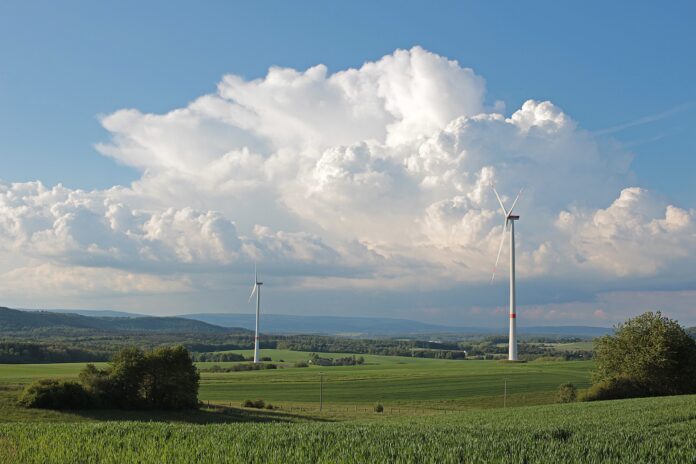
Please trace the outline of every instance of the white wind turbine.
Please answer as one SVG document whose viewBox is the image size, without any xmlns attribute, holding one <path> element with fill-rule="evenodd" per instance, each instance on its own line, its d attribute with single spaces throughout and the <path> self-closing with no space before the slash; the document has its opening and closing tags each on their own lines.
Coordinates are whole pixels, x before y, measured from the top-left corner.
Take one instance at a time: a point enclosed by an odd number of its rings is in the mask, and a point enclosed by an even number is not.
<svg viewBox="0 0 696 464">
<path fill-rule="evenodd" d="M 254 285 L 248 301 L 250 302 L 254 295 L 255 292 L 257 297 L 256 302 L 256 320 L 255 327 L 254 350 L 254 363 L 259 363 L 260 359 L 259 355 L 260 351 L 259 344 L 259 329 L 260 307 L 260 299 L 261 287 L 263 283 L 259 281 L 255 265 L 255 272 Z"/>
<path fill-rule="evenodd" d="M 508 224 L 510 225 L 510 289 L 509 330 L 509 354 L 508 359 L 511 361 L 517 361 L 516 307 L 515 278 L 515 244 L 514 223 L 520 216 L 511 214 L 523 190 L 521 189 L 508 211 L 506 209 L 497 191 L 493 188 L 494 192 L 502 210 L 504 217 L 504 223 L 503 232 L 492 276 L 491 283 L 493 282 L 503 246 L 505 241 Z"/>
</svg>

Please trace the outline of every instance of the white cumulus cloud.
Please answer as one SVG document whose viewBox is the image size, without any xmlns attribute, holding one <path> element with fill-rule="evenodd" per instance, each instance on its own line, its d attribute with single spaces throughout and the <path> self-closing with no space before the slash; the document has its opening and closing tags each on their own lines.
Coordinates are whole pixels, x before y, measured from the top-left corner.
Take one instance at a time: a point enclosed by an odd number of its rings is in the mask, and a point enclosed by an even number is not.
<svg viewBox="0 0 696 464">
<path fill-rule="evenodd" d="M 680 207 L 652 192 L 634 187 L 630 153 L 601 142 L 552 102 L 529 100 L 508 115 L 486 101 L 486 82 L 471 69 L 416 46 L 332 75 L 323 64 L 304 70 L 271 67 L 266 76 L 251 81 L 235 75 L 224 75 L 215 92 L 162 115 L 126 108 L 101 118 L 112 139 L 96 146 L 101 153 L 142 172 L 134 184 L 93 192 L 32 183 L 0 184 L 0 229 L 9 275 L 44 272 L 59 268 L 77 282 L 85 272 L 114 272 L 117 282 L 128 282 L 123 273 L 142 273 L 153 278 L 191 273 L 241 272 L 256 262 L 296 277 L 310 287 L 367 288 L 371 279 L 380 279 L 393 289 L 412 287 L 414 282 L 431 289 L 488 282 L 500 239 L 503 221 L 491 187 L 495 185 L 509 204 L 520 187 L 526 188 L 517 210 L 519 279 L 596 278 L 598 272 L 615 287 L 636 278 L 675 274 L 696 251 L 694 210 Z M 187 291 L 200 291 L 198 278 L 186 282 Z"/>
</svg>

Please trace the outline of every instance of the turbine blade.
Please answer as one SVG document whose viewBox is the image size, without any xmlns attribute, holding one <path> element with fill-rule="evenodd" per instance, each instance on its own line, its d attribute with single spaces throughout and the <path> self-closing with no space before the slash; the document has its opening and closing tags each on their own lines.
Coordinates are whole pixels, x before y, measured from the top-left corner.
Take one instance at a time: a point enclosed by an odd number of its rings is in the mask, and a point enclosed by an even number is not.
<svg viewBox="0 0 696 464">
<path fill-rule="evenodd" d="M 248 302 L 250 302 L 254 295 L 257 289 L 257 285 L 255 282 L 251 293 L 249 297 Z"/>
<path fill-rule="evenodd" d="M 514 201 L 510 209 L 508 214 L 512 213 L 513 210 L 524 189 L 524 188 L 525 187 L 521 188 Z"/>
<path fill-rule="evenodd" d="M 494 186 L 493 188 L 494 192 L 502 210 L 505 217 L 509 216 L 508 215 L 508 211 L 505 208 L 501 199 L 498 193 L 495 188 Z"/>
<path fill-rule="evenodd" d="M 491 283 L 493 283 L 495 276 L 501 253 L 505 241 L 506 235 L 507 223 L 507 219 L 506 217 L 504 224 L 504 226 L 500 244 L 497 255 L 496 261 L 493 270 L 491 281 Z"/>
</svg>

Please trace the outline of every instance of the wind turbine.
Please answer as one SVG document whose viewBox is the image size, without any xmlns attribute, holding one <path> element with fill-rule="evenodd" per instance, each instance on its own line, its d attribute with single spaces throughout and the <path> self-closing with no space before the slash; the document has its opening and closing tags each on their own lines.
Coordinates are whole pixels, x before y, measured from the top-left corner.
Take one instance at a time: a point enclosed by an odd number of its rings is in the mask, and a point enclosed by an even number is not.
<svg viewBox="0 0 696 464">
<path fill-rule="evenodd" d="M 502 210 L 504 218 L 503 232 L 492 276 L 491 283 L 493 282 L 503 246 L 505 241 L 508 224 L 510 225 L 510 298 L 509 319 L 509 353 L 508 360 L 513 361 L 517 361 L 516 309 L 515 274 L 515 244 L 514 221 L 519 220 L 519 216 L 511 214 L 521 194 L 523 189 L 521 189 L 508 211 L 506 209 L 497 191 L 493 188 L 494 192 Z"/>
<path fill-rule="evenodd" d="M 254 295 L 255 292 L 257 297 L 256 302 L 256 319 L 255 328 L 254 351 L 254 363 L 259 363 L 260 359 L 259 354 L 260 350 L 259 345 L 259 329 L 260 307 L 260 299 L 261 287 L 263 283 L 259 281 L 257 271 L 255 265 L 255 275 L 253 288 L 248 301 L 250 302 Z"/>
</svg>

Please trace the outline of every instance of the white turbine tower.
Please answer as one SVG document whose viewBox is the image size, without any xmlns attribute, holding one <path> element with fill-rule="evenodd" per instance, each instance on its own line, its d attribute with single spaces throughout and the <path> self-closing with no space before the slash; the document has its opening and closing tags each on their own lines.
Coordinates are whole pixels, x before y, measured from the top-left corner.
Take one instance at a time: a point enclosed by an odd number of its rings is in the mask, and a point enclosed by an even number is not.
<svg viewBox="0 0 696 464">
<path fill-rule="evenodd" d="M 263 283 L 259 281 L 257 272 L 255 266 L 255 272 L 254 285 L 251 293 L 249 299 L 249 303 L 254 295 L 255 292 L 257 297 L 256 302 L 256 320 L 255 327 L 254 350 L 254 363 L 259 363 L 260 359 L 259 355 L 260 351 L 259 344 L 259 329 L 260 307 L 260 299 L 261 287 Z"/>
<path fill-rule="evenodd" d="M 516 310 L 515 270 L 515 244 L 514 223 L 520 216 L 511 214 L 522 192 L 521 189 L 508 211 L 506 209 L 497 191 L 493 188 L 494 192 L 502 210 L 504 217 L 504 221 L 503 232 L 492 276 L 491 282 L 493 282 L 503 246 L 505 241 L 508 224 L 510 225 L 510 293 L 509 322 L 509 354 L 508 359 L 511 361 L 517 361 Z"/>
</svg>

